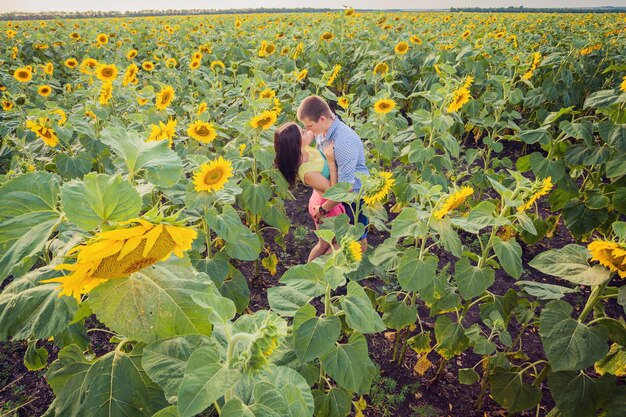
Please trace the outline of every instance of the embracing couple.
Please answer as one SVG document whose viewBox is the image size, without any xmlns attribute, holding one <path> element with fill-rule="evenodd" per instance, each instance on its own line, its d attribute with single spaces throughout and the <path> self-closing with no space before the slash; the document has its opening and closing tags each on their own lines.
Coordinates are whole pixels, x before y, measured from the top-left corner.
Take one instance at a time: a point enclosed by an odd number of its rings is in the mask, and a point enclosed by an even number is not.
<svg viewBox="0 0 626 417">
<path fill-rule="evenodd" d="M 309 96 L 302 101 L 297 110 L 297 117 L 303 127 L 294 122 L 287 122 L 276 129 L 274 137 L 274 145 L 276 153 L 275 165 L 292 187 L 298 179 L 312 190 L 308 208 L 317 230 L 321 218 L 336 216 L 343 213 L 348 214 L 351 224 L 355 224 L 354 217 L 356 210 L 356 203 L 348 204 L 325 199 L 322 196 L 327 189 L 339 182 L 347 182 L 352 184 L 352 191 L 358 192 L 362 185 L 356 173 L 370 175 L 365 163 L 364 147 L 360 137 L 334 114 L 325 100 L 318 96 Z M 330 251 L 330 245 L 320 238 L 318 243 L 310 252 L 308 262 Z M 357 221 L 366 227 L 366 231 L 359 239 L 363 251 L 367 248 L 367 226 L 369 222 L 366 216 L 360 213 Z M 310 146 L 315 139 L 315 147 Z"/>
</svg>

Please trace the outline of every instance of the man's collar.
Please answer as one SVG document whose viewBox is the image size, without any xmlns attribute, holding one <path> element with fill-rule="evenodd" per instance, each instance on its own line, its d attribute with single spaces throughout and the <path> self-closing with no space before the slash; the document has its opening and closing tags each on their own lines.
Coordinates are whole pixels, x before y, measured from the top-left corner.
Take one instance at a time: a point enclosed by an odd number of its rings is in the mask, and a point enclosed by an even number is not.
<svg viewBox="0 0 626 417">
<path fill-rule="evenodd" d="M 339 123 L 339 118 L 335 115 L 334 114 L 334 119 L 331 125 L 326 133 L 326 137 L 328 138 L 333 134 L 337 127 Z"/>
</svg>

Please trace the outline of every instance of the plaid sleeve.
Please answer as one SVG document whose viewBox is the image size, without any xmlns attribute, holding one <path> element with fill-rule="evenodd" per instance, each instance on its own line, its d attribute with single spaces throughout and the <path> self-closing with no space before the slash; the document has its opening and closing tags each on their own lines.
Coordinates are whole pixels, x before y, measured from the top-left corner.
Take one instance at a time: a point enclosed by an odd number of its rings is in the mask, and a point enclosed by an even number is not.
<svg viewBox="0 0 626 417">
<path fill-rule="evenodd" d="M 359 147 L 354 143 L 354 141 L 347 137 L 338 137 L 335 141 L 335 156 L 338 172 L 338 182 L 344 182 L 355 183 L 355 178 L 356 168 L 359 156 Z"/>
</svg>

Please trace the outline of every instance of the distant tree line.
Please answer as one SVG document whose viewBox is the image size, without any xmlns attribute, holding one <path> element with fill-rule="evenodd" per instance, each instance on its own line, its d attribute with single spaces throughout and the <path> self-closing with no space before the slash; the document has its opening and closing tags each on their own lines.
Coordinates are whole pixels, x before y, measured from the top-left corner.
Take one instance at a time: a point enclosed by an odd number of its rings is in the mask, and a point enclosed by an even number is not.
<svg viewBox="0 0 626 417">
<path fill-rule="evenodd" d="M 149 16 L 170 16 L 193 15 L 228 14 L 245 14 L 268 13 L 309 13 L 320 12 L 337 11 L 340 9 L 332 9 L 326 8 L 322 9 L 308 8 L 287 9 L 275 8 L 248 8 L 246 9 L 228 9 L 224 10 L 218 9 L 179 9 L 157 10 L 149 9 L 137 11 L 128 11 L 124 12 L 116 11 L 84 11 L 66 12 L 62 11 L 30 12 L 9 12 L 0 14 L 0 20 L 37 20 L 60 19 L 78 19 L 101 18 L 148 17 Z"/>
<path fill-rule="evenodd" d="M 622 13 L 626 12 L 626 7 L 613 7 L 609 6 L 603 7 L 577 8 L 526 8 L 522 6 L 516 7 L 511 6 L 504 8 L 482 8 L 478 7 L 464 8 L 451 8 L 450 12 L 486 13 Z"/>
</svg>

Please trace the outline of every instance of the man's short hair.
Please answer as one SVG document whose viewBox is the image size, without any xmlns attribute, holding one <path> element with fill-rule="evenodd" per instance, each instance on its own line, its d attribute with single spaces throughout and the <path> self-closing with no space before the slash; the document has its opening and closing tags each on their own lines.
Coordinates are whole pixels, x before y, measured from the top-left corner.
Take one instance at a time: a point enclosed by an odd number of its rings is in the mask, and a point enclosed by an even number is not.
<svg viewBox="0 0 626 417">
<path fill-rule="evenodd" d="M 313 122 L 318 122 L 322 115 L 329 118 L 333 115 L 328 104 L 322 97 L 313 95 L 305 98 L 300 104 L 297 111 L 297 118 L 301 121 L 305 118 Z"/>
</svg>

